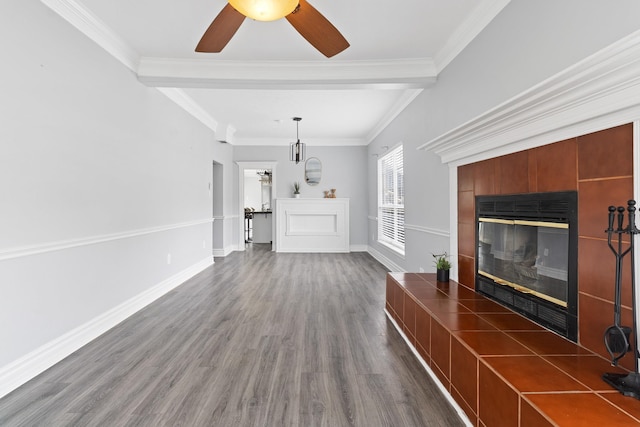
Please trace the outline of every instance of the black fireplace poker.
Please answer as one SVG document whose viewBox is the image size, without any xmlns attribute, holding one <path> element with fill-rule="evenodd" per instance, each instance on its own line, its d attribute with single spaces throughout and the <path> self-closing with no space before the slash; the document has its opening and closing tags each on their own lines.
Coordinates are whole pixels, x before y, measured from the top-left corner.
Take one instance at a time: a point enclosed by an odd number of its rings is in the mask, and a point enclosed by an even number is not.
<svg viewBox="0 0 640 427">
<path fill-rule="evenodd" d="M 635 253 L 635 235 L 640 233 L 639 229 L 635 226 L 636 200 L 629 200 L 627 208 L 628 216 L 628 226 L 623 228 L 625 208 L 612 206 L 608 207 L 608 227 L 605 231 L 608 235 L 608 246 L 614 254 L 616 261 L 615 284 L 614 324 L 605 330 L 604 339 L 605 346 L 611 357 L 612 366 L 617 366 L 619 360 L 628 352 L 633 351 L 635 371 L 627 374 L 613 373 L 606 373 L 602 375 L 603 380 L 616 389 L 623 395 L 640 399 L 640 378 L 638 360 L 638 340 L 637 333 L 634 334 L 634 343 L 631 347 L 630 338 L 632 331 L 637 331 L 635 291 L 635 264 L 634 259 Z M 621 296 L 623 259 L 627 254 L 631 254 L 631 280 L 633 315 L 633 328 L 621 325 Z M 622 237 L 627 233 L 630 237 L 630 243 L 628 248 L 623 250 Z M 617 235 L 617 247 L 612 243 L 613 235 Z M 614 223 L 617 217 L 617 226 L 614 230 Z"/>
</svg>

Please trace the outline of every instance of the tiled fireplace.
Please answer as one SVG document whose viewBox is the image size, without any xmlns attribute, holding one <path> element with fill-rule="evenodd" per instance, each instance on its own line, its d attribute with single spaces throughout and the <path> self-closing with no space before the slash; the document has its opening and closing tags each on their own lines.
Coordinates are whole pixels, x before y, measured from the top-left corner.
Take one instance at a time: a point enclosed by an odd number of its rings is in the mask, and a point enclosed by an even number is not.
<svg viewBox="0 0 640 427">
<path fill-rule="evenodd" d="M 577 324 L 576 343 L 604 357 L 609 357 L 602 340 L 604 332 L 613 320 L 615 260 L 607 245 L 606 236 L 608 205 L 626 205 L 626 201 L 633 198 L 633 130 L 632 123 L 617 127 L 524 151 L 458 167 L 458 257 L 459 283 L 470 289 L 475 289 L 477 252 L 476 239 L 476 196 L 485 196 L 555 192 L 576 192 L 578 201 Z M 629 269 L 625 268 L 623 273 L 622 324 L 632 324 L 631 282 Z M 621 359 L 621 365 L 628 369 L 634 368 L 631 356 Z"/>
<path fill-rule="evenodd" d="M 532 193 L 509 195 L 476 196 L 476 291 L 527 317 L 540 325 L 576 342 L 577 334 L 577 192 L 563 192 Z"/>
<path fill-rule="evenodd" d="M 385 310 L 407 342 L 419 356 L 432 374 L 465 414 L 473 427 L 573 427 L 596 426 L 640 426 L 640 401 L 622 395 L 601 379 L 602 372 L 623 372 L 620 368 L 611 367 L 608 361 L 512 312 L 495 302 L 453 281 L 447 283 L 437 282 L 434 273 L 388 273 Z"/>
<path fill-rule="evenodd" d="M 640 421 L 640 401 L 622 395 L 602 380 L 602 373 L 634 369 L 634 360 L 629 354 L 621 360 L 618 367 L 611 367 L 603 341 L 604 332 L 613 322 L 615 259 L 607 244 L 608 209 L 609 205 L 625 205 L 633 196 L 633 125 L 629 124 L 528 150 L 458 167 L 458 282 L 445 283 L 437 282 L 434 274 L 390 273 L 387 279 L 386 311 L 408 342 L 474 425 L 479 427 L 520 426 L 638 425 Z M 572 332 L 565 334 L 572 342 L 557 335 L 558 330 L 548 325 L 546 329 L 521 316 L 522 310 L 506 308 L 504 302 L 486 292 L 476 290 L 478 280 L 495 275 L 496 268 L 483 264 L 484 248 L 480 245 L 477 203 L 500 200 L 503 195 L 524 195 L 555 192 L 572 193 L 577 199 L 577 235 L 568 241 L 577 257 L 577 263 L 566 272 L 575 276 L 573 296 L 566 298 L 567 306 L 574 304 Z M 631 275 L 629 268 L 623 270 L 622 324 L 632 325 Z M 547 275 L 562 279 L 562 271 L 551 272 L 555 265 L 545 265 Z M 550 241 L 542 244 L 542 257 L 546 248 L 554 252 Z M 492 255 L 508 259 L 498 247 Z M 478 265 L 484 265 L 485 274 L 478 273 Z"/>
</svg>

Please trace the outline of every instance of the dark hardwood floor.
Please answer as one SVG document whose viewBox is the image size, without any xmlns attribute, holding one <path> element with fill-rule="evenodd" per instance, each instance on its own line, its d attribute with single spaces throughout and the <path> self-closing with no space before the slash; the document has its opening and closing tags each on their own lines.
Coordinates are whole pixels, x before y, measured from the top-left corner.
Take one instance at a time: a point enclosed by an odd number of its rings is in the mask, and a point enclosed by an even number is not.
<svg viewBox="0 0 640 427">
<path fill-rule="evenodd" d="M 0 426 L 399 426 L 459 426 L 463 424 L 384 315 L 385 268 L 366 253 L 336 254 L 274 254 L 267 245 L 254 245 L 244 252 L 235 252 L 225 258 L 217 258 L 214 265 L 139 312 L 17 390 L 0 399 Z"/>
</svg>

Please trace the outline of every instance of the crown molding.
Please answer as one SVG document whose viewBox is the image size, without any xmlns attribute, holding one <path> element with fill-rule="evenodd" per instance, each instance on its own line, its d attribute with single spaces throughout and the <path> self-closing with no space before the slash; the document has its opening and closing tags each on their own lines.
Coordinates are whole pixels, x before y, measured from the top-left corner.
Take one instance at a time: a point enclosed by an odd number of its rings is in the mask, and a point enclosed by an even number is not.
<svg viewBox="0 0 640 427">
<path fill-rule="evenodd" d="M 373 141 L 396 117 L 424 90 L 422 89 L 407 89 L 398 100 L 385 115 L 369 133 L 366 138 L 367 144 Z"/>
<path fill-rule="evenodd" d="M 435 63 L 438 74 L 470 43 L 501 11 L 510 3 L 510 0 L 484 0 L 480 5 L 476 7 L 472 13 L 456 30 L 447 41 L 440 51 L 437 52 L 434 58 Z"/>
<path fill-rule="evenodd" d="M 465 164 L 546 144 L 625 123 L 630 122 L 640 117 L 640 30 L 629 35 L 494 108 L 418 147 L 421 150 L 430 150 L 441 156 L 443 163 Z"/>
<path fill-rule="evenodd" d="M 235 133 L 237 129 L 231 125 L 218 124 L 216 131 L 216 135 L 215 136 L 217 141 L 225 143 L 233 144 L 235 140 Z"/>
<path fill-rule="evenodd" d="M 137 73 L 139 66 L 140 55 L 129 44 L 89 10 L 74 0 L 40 0 L 43 3 L 106 51 L 133 72 Z M 215 132 L 218 126 L 216 120 L 182 90 L 175 88 L 156 88 L 162 93 L 206 126 Z"/>
<path fill-rule="evenodd" d="M 201 122 L 210 129 L 216 132 L 218 129 L 218 122 L 196 102 L 182 90 L 177 88 L 167 88 L 161 87 L 156 89 Z"/>
<path fill-rule="evenodd" d="M 133 72 L 137 71 L 140 55 L 122 38 L 89 10 L 74 0 L 40 0 L 44 4 L 104 49 Z"/>
<path fill-rule="evenodd" d="M 206 59 L 186 59 L 141 57 L 137 72 L 140 81 L 148 86 L 157 87 L 222 88 L 267 88 L 306 89 L 315 87 L 319 89 L 338 88 L 383 88 L 387 89 L 422 88 L 431 86 L 437 80 L 436 68 L 432 59 L 414 59 L 379 61 L 333 61 L 329 62 L 309 61 L 233 61 Z"/>
<path fill-rule="evenodd" d="M 74 0 L 40 0 L 47 6 L 112 55 L 132 71 L 137 73 L 141 81 L 150 86 L 176 87 L 177 81 L 196 86 L 177 86 L 181 87 L 219 87 L 221 78 L 227 86 L 234 83 L 246 87 L 264 86 L 266 80 L 272 83 L 281 83 L 288 82 L 294 88 L 298 85 L 309 84 L 308 79 L 317 80 L 322 84 L 403 84 L 415 87 L 433 83 L 437 74 L 449 64 L 488 24 L 511 0 L 486 0 L 462 23 L 434 58 L 381 61 L 347 61 L 317 62 L 242 62 L 207 60 L 187 60 L 143 57 L 123 39 L 88 9 Z M 222 76 L 211 78 L 207 75 L 198 77 L 183 74 L 185 70 L 195 66 L 198 62 L 197 68 L 207 70 L 216 69 Z M 271 76 L 264 77 L 261 72 L 272 70 Z M 282 69 L 296 71 L 283 76 Z M 247 73 L 251 68 L 261 69 L 255 73 Z M 298 81 L 300 73 L 306 77 Z M 167 73 L 167 71 L 179 72 L 177 74 Z M 318 72 L 313 78 L 314 70 Z"/>
<path fill-rule="evenodd" d="M 368 141 L 364 139 L 354 138 L 333 138 L 329 139 L 313 138 L 305 138 L 300 140 L 308 146 L 337 146 L 341 147 L 348 146 L 364 146 L 368 145 Z M 232 145 L 237 146 L 287 146 L 296 141 L 284 140 L 282 138 L 234 138 Z"/>
<path fill-rule="evenodd" d="M 154 87 L 253 88 L 269 86 L 287 88 L 309 88 L 310 84 L 326 89 L 328 84 L 343 88 L 347 87 L 404 88 L 424 88 L 434 83 L 438 72 L 432 58 L 379 61 L 232 61 L 205 59 L 185 59 L 142 57 L 122 38 L 88 9 L 74 0 L 40 0 L 47 6 L 138 75 L 139 80 L 146 85 Z"/>
</svg>

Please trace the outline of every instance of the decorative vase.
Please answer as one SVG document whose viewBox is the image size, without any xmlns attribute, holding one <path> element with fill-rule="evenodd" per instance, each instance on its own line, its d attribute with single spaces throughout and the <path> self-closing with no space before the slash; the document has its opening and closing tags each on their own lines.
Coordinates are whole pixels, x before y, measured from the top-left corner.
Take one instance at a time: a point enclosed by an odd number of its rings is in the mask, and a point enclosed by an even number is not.
<svg viewBox="0 0 640 427">
<path fill-rule="evenodd" d="M 294 193 L 294 198 L 300 198 L 300 194 L 298 193 Z"/>
<path fill-rule="evenodd" d="M 437 281 L 440 282 L 448 282 L 449 280 L 449 270 L 437 269 Z"/>
</svg>

